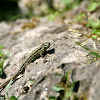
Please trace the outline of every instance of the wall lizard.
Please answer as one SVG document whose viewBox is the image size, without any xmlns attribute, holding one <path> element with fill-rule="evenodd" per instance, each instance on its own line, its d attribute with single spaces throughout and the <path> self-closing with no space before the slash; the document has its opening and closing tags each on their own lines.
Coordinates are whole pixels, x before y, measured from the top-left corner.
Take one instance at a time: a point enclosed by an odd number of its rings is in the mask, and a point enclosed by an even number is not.
<svg viewBox="0 0 100 100">
<path fill-rule="evenodd" d="M 11 77 L 9 78 L 11 79 L 9 79 L 0 86 L 0 89 L 3 89 L 10 81 L 12 78 L 12 81 L 16 79 L 19 75 L 23 73 L 23 71 L 27 65 L 31 63 L 33 61 L 34 61 L 41 56 L 43 56 L 43 52 L 44 54 L 46 50 L 50 47 L 50 43 L 48 42 L 46 42 L 41 45 L 39 47 L 29 54 L 29 56 L 25 59 L 21 65 L 21 66 L 17 72 Z"/>
</svg>

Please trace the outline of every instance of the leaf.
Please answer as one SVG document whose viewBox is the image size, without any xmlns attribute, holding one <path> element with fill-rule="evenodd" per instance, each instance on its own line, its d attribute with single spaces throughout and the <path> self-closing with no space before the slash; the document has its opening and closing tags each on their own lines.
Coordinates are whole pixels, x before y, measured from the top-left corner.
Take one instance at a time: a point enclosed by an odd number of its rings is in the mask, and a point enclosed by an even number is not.
<svg viewBox="0 0 100 100">
<path fill-rule="evenodd" d="M 15 96 L 11 96 L 10 99 L 11 100 L 18 100 Z"/>
<path fill-rule="evenodd" d="M 88 9 L 87 7 L 88 11 L 92 12 L 92 11 L 96 10 L 97 6 L 97 4 L 98 3 L 92 2 L 88 5 Z"/>
<path fill-rule="evenodd" d="M 100 21 L 97 21 L 93 19 L 89 19 L 86 25 L 88 27 L 92 27 L 94 29 L 99 29 L 100 27 Z"/>
<path fill-rule="evenodd" d="M 1 49 L 0 51 L 0 57 L 3 57 L 4 55 L 4 53 Z"/>
<path fill-rule="evenodd" d="M 100 58 L 100 54 L 96 52 L 93 51 L 85 46 L 82 46 L 84 48 L 89 51 L 90 51 L 90 53 L 98 58 Z M 79 44 L 81 46 L 81 43 L 77 42 L 75 43 Z"/>
<path fill-rule="evenodd" d="M 76 42 L 76 44 L 81 45 L 81 43 L 80 42 Z"/>
<path fill-rule="evenodd" d="M 68 81 L 69 75 L 72 71 L 73 70 L 70 70 L 66 72 L 66 76 L 65 77 L 66 81 Z"/>
<path fill-rule="evenodd" d="M 66 90 L 65 89 L 59 86 L 53 86 L 53 91 L 54 89 L 57 93 L 58 92 L 62 90 Z"/>
<path fill-rule="evenodd" d="M 95 57 L 100 58 L 100 54 L 97 53 L 92 51 L 91 54 L 97 56 Z"/>
<path fill-rule="evenodd" d="M 1 50 L 3 47 L 3 45 L 1 45 L 0 48 L 0 76 L 1 74 L 1 70 L 2 72 L 4 62 L 8 57 L 8 55 L 6 56 L 3 50 Z"/>
<path fill-rule="evenodd" d="M 99 37 L 100 35 L 100 30 L 94 30 L 90 33 L 98 35 Z"/>
<path fill-rule="evenodd" d="M 93 22 L 94 24 L 95 20 L 93 19 L 89 19 L 86 25 L 87 27 L 91 27 L 92 25 Z"/>
<path fill-rule="evenodd" d="M 55 73 L 56 76 L 59 76 L 63 77 L 63 75 L 59 73 Z"/>
<path fill-rule="evenodd" d="M 73 88 L 78 81 L 79 80 L 76 81 L 71 84 L 71 88 Z"/>
<path fill-rule="evenodd" d="M 0 69 L 0 73 L 1 75 L 2 68 L 1 66 Z"/>
<path fill-rule="evenodd" d="M 93 33 L 100 32 L 100 30 L 94 30 L 90 33 Z"/>
<path fill-rule="evenodd" d="M 66 93 L 66 97 L 69 98 L 71 97 L 73 93 L 71 89 L 70 91 Z"/>
<path fill-rule="evenodd" d="M 63 3 L 66 5 L 72 4 L 70 3 L 73 1 L 69 0 L 62 0 L 62 4 Z"/>
<path fill-rule="evenodd" d="M 56 12 L 51 14 L 48 16 L 48 18 L 50 21 L 54 21 L 55 20 L 59 13 L 60 12 Z"/>
<path fill-rule="evenodd" d="M 8 97 L 8 92 L 11 84 L 12 82 L 12 78 L 6 87 L 6 93 Z"/>
<path fill-rule="evenodd" d="M 76 18 L 74 20 L 78 21 L 79 22 L 83 22 L 83 20 L 86 16 L 85 13 L 82 13 L 78 14 Z"/>
<path fill-rule="evenodd" d="M 3 46 L 2 44 L 0 47 L 0 51 L 3 47 Z"/>
<path fill-rule="evenodd" d="M 51 100 L 56 100 L 58 99 L 54 96 L 49 96 L 48 99 Z"/>
<path fill-rule="evenodd" d="M 97 35 L 92 35 L 93 40 L 94 39 L 97 39 Z"/>
<path fill-rule="evenodd" d="M 66 72 L 65 80 L 66 78 L 67 82 L 69 77 L 69 72 Z"/>
<path fill-rule="evenodd" d="M 80 42 L 76 42 L 76 44 L 80 45 L 80 46 L 89 51 L 90 51 L 92 50 L 86 47 L 87 46 L 82 46 Z"/>
<path fill-rule="evenodd" d="M 85 46 L 86 45 L 88 41 L 86 39 L 86 41 L 81 43 L 82 46 Z"/>
<path fill-rule="evenodd" d="M 97 29 L 100 28 L 100 21 L 94 21 L 96 22 L 92 23 L 92 27 L 93 29 Z"/>
<path fill-rule="evenodd" d="M 96 32 L 95 34 L 99 36 L 100 36 L 100 32 Z"/>
<path fill-rule="evenodd" d="M 34 84 L 35 81 L 30 81 L 31 84 Z"/>
</svg>

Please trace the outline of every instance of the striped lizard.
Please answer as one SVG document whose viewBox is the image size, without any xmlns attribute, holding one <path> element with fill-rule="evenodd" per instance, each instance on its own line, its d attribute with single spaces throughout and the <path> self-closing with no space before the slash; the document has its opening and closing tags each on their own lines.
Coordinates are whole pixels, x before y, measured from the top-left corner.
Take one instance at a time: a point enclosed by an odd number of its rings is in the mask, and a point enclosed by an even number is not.
<svg viewBox="0 0 100 100">
<path fill-rule="evenodd" d="M 41 56 L 43 56 L 43 52 L 44 54 L 46 50 L 50 47 L 50 43 L 48 42 L 46 42 L 41 45 L 39 47 L 29 54 L 29 55 L 23 62 L 18 70 L 14 75 L 9 78 L 11 79 L 9 79 L 4 83 L 0 86 L 0 89 L 6 88 L 5 87 L 10 81 L 10 80 L 14 81 L 19 75 L 23 73 L 23 71 L 27 65 L 31 63 L 33 61 L 34 61 Z"/>
</svg>

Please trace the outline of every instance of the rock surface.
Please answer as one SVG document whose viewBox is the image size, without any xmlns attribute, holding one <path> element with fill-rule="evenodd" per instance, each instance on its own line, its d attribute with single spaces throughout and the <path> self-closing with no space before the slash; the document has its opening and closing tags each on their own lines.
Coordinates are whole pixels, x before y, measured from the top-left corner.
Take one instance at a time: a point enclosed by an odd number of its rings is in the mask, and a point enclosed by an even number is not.
<svg viewBox="0 0 100 100">
<path fill-rule="evenodd" d="M 66 19 L 65 18 L 65 23 L 62 23 L 58 21 L 56 22 L 50 22 L 45 18 L 40 18 L 36 23 L 32 20 L 24 19 L 20 19 L 10 23 L 2 22 L 0 24 L 0 45 L 4 44 L 4 50 L 7 54 L 8 51 L 10 54 L 9 58 L 5 61 L 4 66 L 5 70 L 4 71 L 6 75 L 6 79 L 1 79 L 0 77 L 0 85 L 6 81 L 8 79 L 19 69 L 21 64 L 28 55 L 36 48 L 41 44 L 45 42 L 49 42 L 51 43 L 51 47 L 47 50 L 46 54 L 43 58 L 41 57 L 30 64 L 26 67 L 25 72 L 24 74 L 19 76 L 17 80 L 11 85 L 9 90 L 8 95 L 11 96 L 13 95 L 17 97 L 19 96 L 19 100 L 48 100 L 48 97 L 52 96 L 59 97 L 60 93 L 53 90 L 53 86 L 60 83 L 63 77 L 55 75 L 57 73 L 61 74 L 65 76 L 67 72 L 71 70 L 70 77 L 70 82 L 74 82 L 78 80 L 77 91 L 73 89 L 74 93 L 71 98 L 78 98 L 74 100 L 99 100 L 100 96 L 100 90 L 99 92 L 100 82 L 99 76 L 100 72 L 100 60 L 97 61 L 93 63 L 89 64 L 89 60 L 87 56 L 90 52 L 79 46 L 76 42 L 86 43 L 87 47 L 93 50 L 97 50 L 96 49 L 100 52 L 100 44 L 90 38 L 83 38 L 82 35 L 83 32 L 87 33 L 91 30 L 88 30 L 84 27 L 83 26 L 76 23 L 71 24 L 72 20 Z M 6 95 L 6 88 L 0 92 L 0 95 Z M 32 24 L 33 26 L 31 27 L 28 26 L 25 28 L 26 23 L 29 23 L 26 25 Z M 23 87 L 25 91 L 25 87 L 27 91 L 27 92 L 23 91 Z M 30 82 L 34 82 L 33 84 Z M 34 22 L 34 25 L 32 23 Z"/>
</svg>

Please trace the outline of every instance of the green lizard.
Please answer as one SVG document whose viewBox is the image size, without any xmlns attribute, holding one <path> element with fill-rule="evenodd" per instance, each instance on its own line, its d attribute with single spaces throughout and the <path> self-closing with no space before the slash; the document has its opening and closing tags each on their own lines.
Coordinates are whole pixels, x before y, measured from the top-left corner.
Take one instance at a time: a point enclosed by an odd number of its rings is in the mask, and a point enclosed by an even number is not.
<svg viewBox="0 0 100 100">
<path fill-rule="evenodd" d="M 31 63 L 33 61 L 34 61 L 41 56 L 43 56 L 43 52 L 44 54 L 46 50 L 50 47 L 50 43 L 48 42 L 46 42 L 44 43 L 32 52 L 29 54 L 29 55 L 24 61 L 19 69 L 13 76 L 0 86 L 0 89 L 3 89 L 10 81 L 12 78 L 12 81 L 16 79 L 19 75 L 23 73 L 23 71 L 27 65 Z"/>
</svg>

